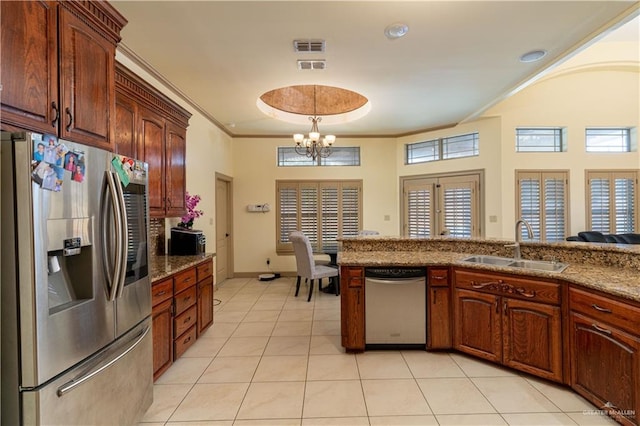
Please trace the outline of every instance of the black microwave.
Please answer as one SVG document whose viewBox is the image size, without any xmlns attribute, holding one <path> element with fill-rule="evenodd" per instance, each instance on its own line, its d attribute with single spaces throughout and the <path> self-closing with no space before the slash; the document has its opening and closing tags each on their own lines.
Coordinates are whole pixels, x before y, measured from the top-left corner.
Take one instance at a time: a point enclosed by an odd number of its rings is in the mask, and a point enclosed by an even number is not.
<svg viewBox="0 0 640 426">
<path fill-rule="evenodd" d="M 171 229 L 170 255 L 197 255 L 205 253 L 205 244 L 206 240 L 202 231 L 177 227 L 171 228 Z"/>
</svg>

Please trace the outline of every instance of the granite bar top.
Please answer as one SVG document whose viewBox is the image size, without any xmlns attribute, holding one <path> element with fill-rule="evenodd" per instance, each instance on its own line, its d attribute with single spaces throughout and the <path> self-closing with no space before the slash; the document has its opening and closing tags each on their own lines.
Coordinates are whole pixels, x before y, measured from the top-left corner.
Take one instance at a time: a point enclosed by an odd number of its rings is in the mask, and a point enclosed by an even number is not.
<svg viewBox="0 0 640 426">
<path fill-rule="evenodd" d="M 166 255 L 162 256 L 154 255 L 150 256 L 151 278 L 152 283 L 165 278 L 180 271 L 196 265 L 203 262 L 208 259 L 215 257 L 215 253 L 206 253 L 201 255 L 183 256 L 174 256 Z"/>
<path fill-rule="evenodd" d="M 560 273 L 503 266 L 469 263 L 461 260 L 466 257 L 479 254 L 511 257 L 511 251 L 503 251 L 503 241 L 453 241 L 449 239 L 434 239 L 429 242 L 418 243 L 411 241 L 405 245 L 407 239 L 397 238 L 375 238 L 367 242 L 351 240 L 346 244 L 343 240 L 343 250 L 338 253 L 338 264 L 344 266 L 422 266 L 439 265 L 452 266 L 538 277 L 556 279 L 594 289 L 635 301 L 640 303 L 640 256 L 639 247 L 622 247 L 618 245 L 594 244 L 590 245 L 565 243 L 555 244 L 522 244 L 523 259 L 548 260 L 554 259 L 570 265 Z"/>
</svg>

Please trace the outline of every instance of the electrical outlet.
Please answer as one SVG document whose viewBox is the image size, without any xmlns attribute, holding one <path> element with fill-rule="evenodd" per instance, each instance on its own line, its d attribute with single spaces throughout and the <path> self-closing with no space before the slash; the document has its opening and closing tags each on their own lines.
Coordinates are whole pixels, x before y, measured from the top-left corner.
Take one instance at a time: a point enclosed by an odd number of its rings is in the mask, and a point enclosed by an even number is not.
<svg viewBox="0 0 640 426">
<path fill-rule="evenodd" d="M 267 258 L 266 263 L 268 265 L 270 265 L 270 258 Z"/>
</svg>

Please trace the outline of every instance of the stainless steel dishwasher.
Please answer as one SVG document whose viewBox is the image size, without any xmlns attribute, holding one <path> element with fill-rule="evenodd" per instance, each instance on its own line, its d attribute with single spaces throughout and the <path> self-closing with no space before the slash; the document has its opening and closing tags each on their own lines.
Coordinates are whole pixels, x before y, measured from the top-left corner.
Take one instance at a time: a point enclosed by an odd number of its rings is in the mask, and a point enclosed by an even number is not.
<svg viewBox="0 0 640 426">
<path fill-rule="evenodd" d="M 426 268 L 390 267 L 386 268 L 365 268 L 365 342 L 368 347 L 382 345 L 406 346 L 419 345 L 424 348 L 426 341 Z"/>
</svg>

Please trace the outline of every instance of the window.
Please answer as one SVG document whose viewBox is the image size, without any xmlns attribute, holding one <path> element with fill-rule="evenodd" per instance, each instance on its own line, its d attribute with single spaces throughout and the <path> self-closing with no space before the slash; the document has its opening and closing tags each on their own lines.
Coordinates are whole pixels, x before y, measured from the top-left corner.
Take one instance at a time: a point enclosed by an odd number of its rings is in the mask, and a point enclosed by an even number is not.
<svg viewBox="0 0 640 426">
<path fill-rule="evenodd" d="M 561 152 L 566 150 L 564 142 L 564 130 L 561 128 L 518 128 L 516 131 L 516 152 Z"/>
<path fill-rule="evenodd" d="M 356 236 L 361 227 L 362 207 L 362 180 L 344 181 L 276 181 L 277 236 L 276 249 L 278 253 L 294 253 L 288 237 L 291 232 L 299 230 L 309 237 L 312 247 L 316 251 L 337 246 L 336 238 Z"/>
<path fill-rule="evenodd" d="M 631 152 L 631 129 L 627 128 L 592 128 L 590 129 L 586 129 L 586 152 Z"/>
<path fill-rule="evenodd" d="M 326 158 L 316 158 L 315 162 L 309 157 L 299 154 L 295 151 L 295 147 L 278 147 L 278 167 L 305 166 L 360 166 L 360 147 L 337 147 L 333 146 L 331 155 Z"/>
<path fill-rule="evenodd" d="M 405 164 L 414 164 L 440 160 L 473 156 L 479 155 L 479 135 L 476 131 L 475 133 L 437 139 L 405 145 Z"/>
<path fill-rule="evenodd" d="M 568 232 L 568 171 L 516 171 L 516 219 L 523 218 L 531 225 L 534 232 L 533 239 L 543 241 L 560 241 L 564 240 Z M 522 238 L 527 238 L 525 233 Z"/>
<path fill-rule="evenodd" d="M 638 200 L 638 171 L 600 171 L 588 170 L 586 174 L 587 182 L 587 221 L 591 230 L 606 233 L 631 233 L 636 232 L 636 225 L 638 218 L 637 204 Z"/>
<path fill-rule="evenodd" d="M 480 196 L 479 191 L 481 176 L 479 172 L 467 175 L 420 177 L 405 178 L 402 182 L 403 192 L 403 235 L 410 237 L 424 237 L 440 235 L 448 235 L 454 237 L 473 237 L 480 236 L 479 213 Z"/>
</svg>

